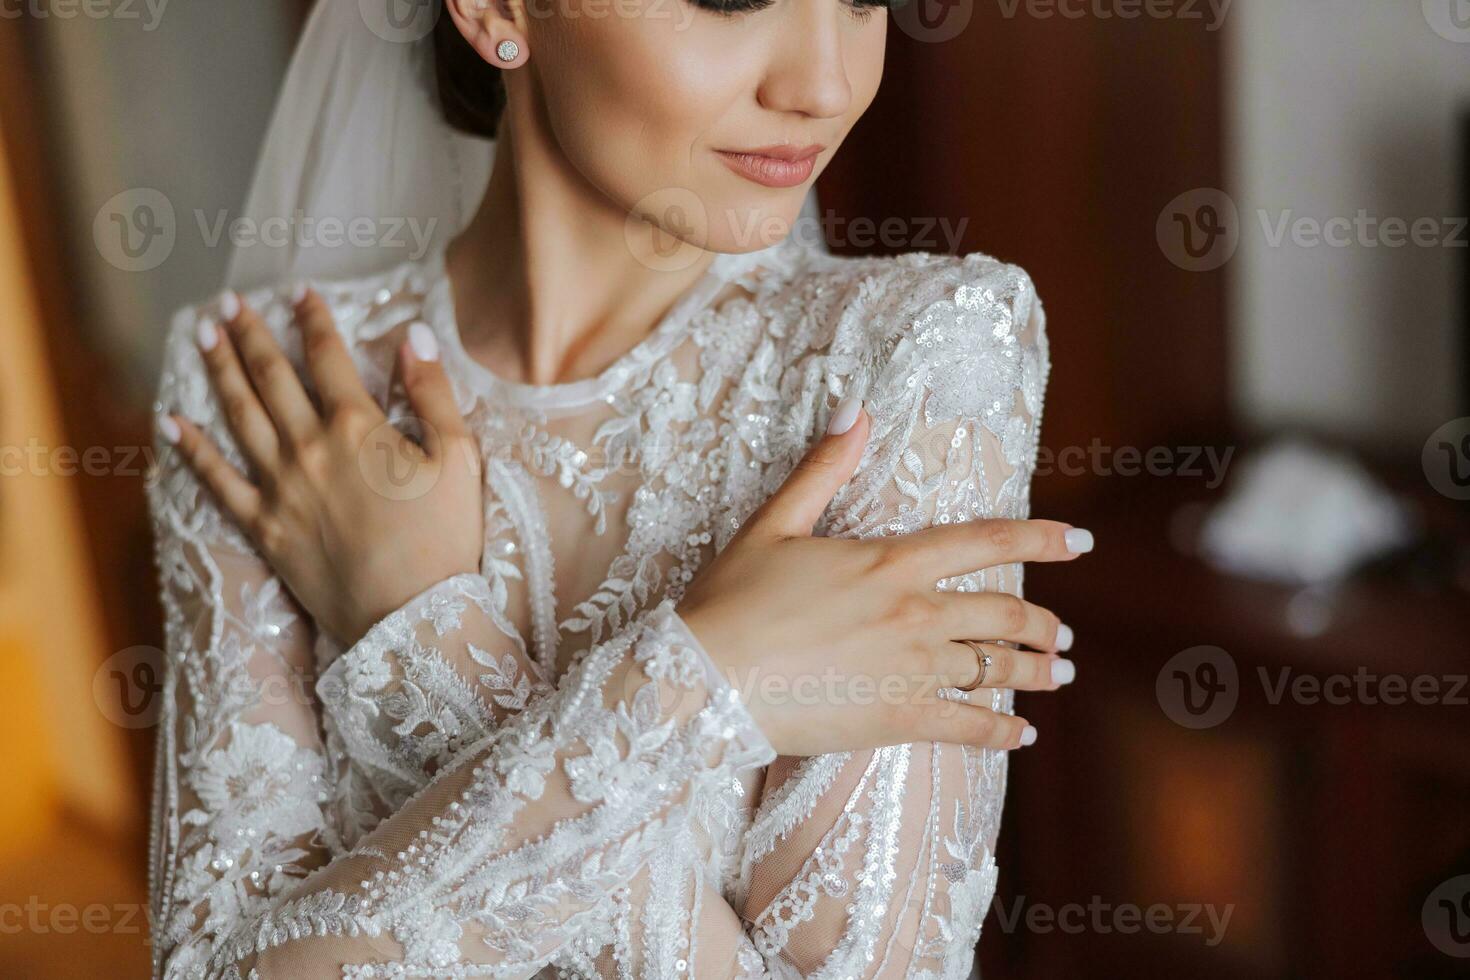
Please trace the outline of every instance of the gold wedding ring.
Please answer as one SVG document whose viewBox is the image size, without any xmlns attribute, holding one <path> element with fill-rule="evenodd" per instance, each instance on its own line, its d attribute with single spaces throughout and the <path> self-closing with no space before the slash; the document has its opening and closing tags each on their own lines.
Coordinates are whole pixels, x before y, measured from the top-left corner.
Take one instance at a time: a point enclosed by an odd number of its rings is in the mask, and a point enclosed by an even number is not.
<svg viewBox="0 0 1470 980">
<path fill-rule="evenodd" d="M 975 653 L 979 669 L 978 679 L 972 685 L 965 687 L 959 687 L 956 689 L 968 694 L 979 689 L 984 685 L 988 672 L 994 661 L 992 655 L 984 652 L 979 642 L 972 640 L 962 640 L 961 642 L 968 646 Z"/>
</svg>

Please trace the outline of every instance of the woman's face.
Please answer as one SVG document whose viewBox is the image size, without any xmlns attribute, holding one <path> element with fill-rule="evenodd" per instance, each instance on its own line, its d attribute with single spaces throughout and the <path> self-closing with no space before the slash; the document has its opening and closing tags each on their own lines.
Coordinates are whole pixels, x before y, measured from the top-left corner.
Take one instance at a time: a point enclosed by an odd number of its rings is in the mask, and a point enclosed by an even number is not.
<svg viewBox="0 0 1470 980">
<path fill-rule="evenodd" d="M 686 243 L 721 252 L 749 252 L 775 243 L 790 231 L 810 188 L 876 94 L 883 68 L 888 11 L 878 6 L 856 6 L 849 0 L 726 0 L 749 8 L 728 14 L 698 6 L 691 0 L 525 0 L 529 61 L 508 78 L 513 103 L 529 95 L 556 153 L 622 213 L 632 214 Z"/>
</svg>

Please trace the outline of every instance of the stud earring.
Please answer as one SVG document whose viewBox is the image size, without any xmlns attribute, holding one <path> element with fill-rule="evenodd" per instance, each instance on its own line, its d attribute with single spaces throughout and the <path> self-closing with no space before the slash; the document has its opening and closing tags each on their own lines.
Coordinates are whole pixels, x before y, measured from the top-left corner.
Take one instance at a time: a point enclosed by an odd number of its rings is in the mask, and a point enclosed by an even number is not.
<svg viewBox="0 0 1470 980">
<path fill-rule="evenodd" d="M 507 39 L 499 43 L 496 48 L 496 55 L 501 62 L 508 64 L 516 61 L 520 53 L 519 45 L 515 41 Z"/>
</svg>

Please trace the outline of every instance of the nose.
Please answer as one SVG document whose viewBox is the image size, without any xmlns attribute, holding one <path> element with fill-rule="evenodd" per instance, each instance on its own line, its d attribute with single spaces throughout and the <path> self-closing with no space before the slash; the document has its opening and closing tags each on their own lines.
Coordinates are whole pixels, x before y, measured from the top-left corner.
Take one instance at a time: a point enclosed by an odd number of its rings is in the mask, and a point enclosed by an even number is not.
<svg viewBox="0 0 1470 980">
<path fill-rule="evenodd" d="M 780 37 L 757 95 L 761 106 L 772 111 L 795 113 L 817 118 L 833 118 L 843 116 L 850 108 L 853 94 L 845 63 L 844 18 L 850 17 L 843 8 L 844 0 L 795 0 L 786 6 L 791 17 L 781 24 Z"/>
</svg>

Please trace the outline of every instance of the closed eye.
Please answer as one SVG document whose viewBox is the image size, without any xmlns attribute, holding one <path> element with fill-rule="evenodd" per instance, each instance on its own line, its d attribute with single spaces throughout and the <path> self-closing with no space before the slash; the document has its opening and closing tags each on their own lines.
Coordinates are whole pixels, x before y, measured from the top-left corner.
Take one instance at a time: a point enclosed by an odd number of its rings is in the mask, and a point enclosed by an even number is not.
<svg viewBox="0 0 1470 980">
<path fill-rule="evenodd" d="M 728 15 L 755 12 L 772 6 L 777 0 L 688 0 L 695 6 L 719 14 Z M 866 18 L 875 9 L 881 8 L 888 9 L 902 5 L 907 0 L 842 0 L 845 4 Z"/>
</svg>

